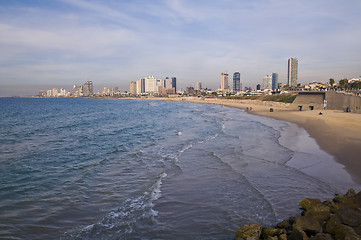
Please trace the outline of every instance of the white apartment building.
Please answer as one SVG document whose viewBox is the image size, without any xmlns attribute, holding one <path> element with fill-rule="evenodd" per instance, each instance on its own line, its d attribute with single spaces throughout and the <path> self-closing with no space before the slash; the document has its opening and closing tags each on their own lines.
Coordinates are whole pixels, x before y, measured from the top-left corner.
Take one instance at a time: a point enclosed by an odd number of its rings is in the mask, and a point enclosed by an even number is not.
<svg viewBox="0 0 361 240">
<path fill-rule="evenodd" d="M 263 77 L 263 89 L 272 89 L 272 75 L 265 75 L 267 76 Z"/>
</svg>

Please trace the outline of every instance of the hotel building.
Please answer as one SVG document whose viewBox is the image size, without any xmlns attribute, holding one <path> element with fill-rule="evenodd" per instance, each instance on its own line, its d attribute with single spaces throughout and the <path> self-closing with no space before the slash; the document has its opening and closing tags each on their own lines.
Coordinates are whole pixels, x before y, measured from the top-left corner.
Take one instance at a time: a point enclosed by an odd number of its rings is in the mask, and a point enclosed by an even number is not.
<svg viewBox="0 0 361 240">
<path fill-rule="evenodd" d="M 221 91 L 227 91 L 229 89 L 228 82 L 228 73 L 221 73 Z"/>
<path fill-rule="evenodd" d="M 288 61 L 288 83 L 289 87 L 296 87 L 298 83 L 298 62 L 297 58 L 289 58 Z"/>
</svg>

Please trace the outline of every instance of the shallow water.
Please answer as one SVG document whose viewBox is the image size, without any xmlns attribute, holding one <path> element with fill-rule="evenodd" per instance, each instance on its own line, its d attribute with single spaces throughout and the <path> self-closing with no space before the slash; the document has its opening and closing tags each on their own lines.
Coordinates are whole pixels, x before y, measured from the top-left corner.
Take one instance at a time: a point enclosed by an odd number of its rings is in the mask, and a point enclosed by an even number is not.
<svg viewBox="0 0 361 240">
<path fill-rule="evenodd" d="M 328 171 L 317 171 L 309 166 L 317 166 L 319 162 L 334 164 L 333 157 L 319 150 L 314 140 L 301 130 L 281 121 L 250 115 L 241 110 L 213 105 L 178 102 L 96 99 L 21 99 L 5 98 L 0 100 L 1 109 L 0 156 L 0 238 L 39 239 L 55 238 L 70 239 L 233 239 L 235 232 L 240 225 L 248 223 L 259 223 L 270 225 L 291 215 L 298 214 L 298 202 L 307 196 L 324 199 L 333 197 L 334 193 L 344 193 L 350 187 L 357 187 L 337 163 L 332 168 L 339 177 L 333 179 Z"/>
</svg>

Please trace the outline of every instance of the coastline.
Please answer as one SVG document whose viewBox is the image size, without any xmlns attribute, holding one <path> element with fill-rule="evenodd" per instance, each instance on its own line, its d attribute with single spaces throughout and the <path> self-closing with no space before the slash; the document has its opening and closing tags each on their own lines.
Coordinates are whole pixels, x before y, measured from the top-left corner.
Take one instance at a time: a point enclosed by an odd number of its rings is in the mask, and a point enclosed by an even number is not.
<svg viewBox="0 0 361 240">
<path fill-rule="evenodd" d="M 221 105 L 243 109 L 252 108 L 248 113 L 293 123 L 306 130 L 309 135 L 314 139 L 322 150 L 333 156 L 338 163 L 342 164 L 347 172 L 351 175 L 352 179 L 355 183 L 361 184 L 361 114 L 347 113 L 341 111 L 331 110 L 326 110 L 322 111 L 323 115 L 319 115 L 319 111 L 301 111 L 293 110 L 290 104 L 271 102 L 263 102 L 255 100 L 240 100 L 212 99 L 186 98 L 188 99 L 168 99 L 174 101 L 186 101 L 198 103 L 205 103 Z M 270 112 L 270 108 L 273 108 L 273 112 Z"/>
</svg>

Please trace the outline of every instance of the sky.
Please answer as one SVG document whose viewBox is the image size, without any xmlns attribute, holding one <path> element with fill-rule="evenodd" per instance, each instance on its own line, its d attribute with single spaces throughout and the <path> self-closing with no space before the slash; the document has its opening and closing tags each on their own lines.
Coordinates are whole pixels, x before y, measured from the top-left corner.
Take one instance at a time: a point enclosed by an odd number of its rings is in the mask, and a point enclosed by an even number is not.
<svg viewBox="0 0 361 240">
<path fill-rule="evenodd" d="M 303 84 L 311 82 L 327 82 L 330 77 L 336 80 L 361 76 L 361 0 L 182 0 L 48 0 L 0 0 L 0 96 L 35 95 L 40 91 L 55 87 L 70 90 L 74 84 L 82 84 L 88 80 L 92 80 L 96 91 L 101 91 L 105 87 L 118 87 L 122 91 L 129 91 L 129 83 L 154 74 L 155 78 L 177 77 L 177 89 L 201 82 L 204 88 L 216 89 L 220 87 L 221 72 L 228 72 L 231 86 L 233 73 L 239 70 L 243 87 L 249 86 L 254 88 L 258 83 L 262 83 L 263 76 L 275 72 L 279 74 L 279 82 L 287 83 L 287 61 L 291 56 L 299 60 L 299 82 Z"/>
</svg>

